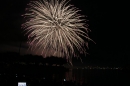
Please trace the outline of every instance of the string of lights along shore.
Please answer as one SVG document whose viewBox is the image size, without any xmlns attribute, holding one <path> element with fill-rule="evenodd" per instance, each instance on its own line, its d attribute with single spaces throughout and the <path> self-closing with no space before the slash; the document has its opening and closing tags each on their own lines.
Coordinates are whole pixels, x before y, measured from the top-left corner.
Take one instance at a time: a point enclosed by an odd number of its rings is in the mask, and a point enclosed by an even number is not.
<svg viewBox="0 0 130 86">
<path fill-rule="evenodd" d="M 88 36 L 88 32 L 90 32 L 90 29 L 88 29 L 88 24 L 86 24 L 86 20 L 87 22 L 85 15 L 78 14 L 80 10 L 74 6 L 70 4 L 69 5 L 69 0 L 38 0 L 36 1 L 30 1 L 30 2 L 27 6 L 26 11 L 25 9 L 25 14 L 22 15 L 26 21 L 22 24 L 22 26 L 23 30 L 27 33 L 24 35 L 28 35 L 28 42 L 30 47 L 29 48 L 31 51 L 35 50 L 39 53 L 45 57 L 51 56 L 55 56 L 63 58 L 66 58 L 68 62 L 72 63 L 72 57 L 79 57 L 80 54 L 85 54 L 87 53 L 86 46 L 88 49 L 88 42 L 90 41 L 94 41 Z"/>
</svg>

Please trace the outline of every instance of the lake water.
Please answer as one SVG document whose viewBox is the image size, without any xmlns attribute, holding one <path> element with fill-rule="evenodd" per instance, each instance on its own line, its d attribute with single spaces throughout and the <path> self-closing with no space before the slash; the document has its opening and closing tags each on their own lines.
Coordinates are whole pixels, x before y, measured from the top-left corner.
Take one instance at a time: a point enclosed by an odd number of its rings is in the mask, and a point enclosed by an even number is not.
<svg viewBox="0 0 130 86">
<path fill-rule="evenodd" d="M 26 82 L 27 84 L 27 86 L 130 86 L 130 71 L 128 70 L 108 70 L 92 69 L 93 70 L 87 69 L 71 69 L 65 70 L 61 68 L 54 68 L 50 69 L 45 68 L 41 69 L 24 69 L 20 68 L 16 70 L 11 69 L 9 70 L 0 71 L 0 86 L 18 86 L 18 82 Z"/>
</svg>

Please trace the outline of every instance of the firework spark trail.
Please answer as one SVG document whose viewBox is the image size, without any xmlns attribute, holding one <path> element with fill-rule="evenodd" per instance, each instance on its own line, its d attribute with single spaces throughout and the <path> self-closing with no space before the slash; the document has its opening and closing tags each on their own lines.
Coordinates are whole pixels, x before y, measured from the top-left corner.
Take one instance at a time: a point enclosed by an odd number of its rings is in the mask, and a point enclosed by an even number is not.
<svg viewBox="0 0 130 86">
<path fill-rule="evenodd" d="M 51 53 L 50 54 L 50 55 L 54 55 L 56 54 L 61 57 L 64 57 L 71 62 L 72 57 L 78 55 L 77 52 L 78 51 L 85 54 L 86 52 L 86 50 L 84 46 L 88 46 L 85 44 L 88 43 L 89 40 L 91 40 L 88 35 L 88 29 L 86 26 L 85 20 L 83 15 L 78 14 L 79 10 L 75 7 L 71 5 L 66 5 L 69 3 L 65 1 L 67 0 L 62 0 L 60 3 L 59 0 L 40 0 L 38 1 L 33 1 L 28 4 L 29 7 L 25 10 L 27 11 L 23 16 L 25 17 L 26 21 L 26 22 L 22 24 L 22 28 L 24 28 L 26 32 L 27 35 L 28 33 L 28 43 L 30 44 L 30 48 L 32 48 L 32 50 L 38 49 L 40 50 L 41 48 L 41 54 L 45 53 L 45 54 L 50 52 L 52 50 L 55 52 Z M 87 41 L 86 41 L 82 38 L 84 37 Z M 43 56 L 45 57 L 49 56 L 47 55 Z"/>
</svg>

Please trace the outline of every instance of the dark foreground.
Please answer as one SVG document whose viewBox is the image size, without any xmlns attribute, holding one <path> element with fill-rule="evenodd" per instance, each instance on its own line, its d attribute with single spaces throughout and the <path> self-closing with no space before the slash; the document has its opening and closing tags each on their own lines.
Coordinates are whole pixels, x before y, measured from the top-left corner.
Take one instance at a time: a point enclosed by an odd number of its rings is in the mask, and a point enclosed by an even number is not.
<svg viewBox="0 0 130 86">
<path fill-rule="evenodd" d="M 92 67 L 87 67 L 87 69 L 81 69 L 83 68 L 77 69 L 78 68 L 72 69 L 71 68 L 71 67 L 66 68 L 62 65 L 66 63 L 67 62 L 63 59 L 60 59 L 55 57 L 51 57 L 44 59 L 40 56 L 36 56 L 28 55 L 20 56 L 19 54 L 15 53 L 5 53 L 0 55 L 0 86 L 18 86 L 18 82 L 26 82 L 26 86 L 130 86 L 130 72 L 129 67 L 130 66 L 126 65 L 126 68 L 113 68 L 109 67 L 105 68 L 96 67 L 90 68 Z M 25 85 L 21 85 L 19 86 L 23 86 Z"/>
<path fill-rule="evenodd" d="M 0 86 L 18 86 L 18 82 L 26 82 L 27 84 L 27 86 L 128 86 L 128 85 L 130 86 L 130 71 L 128 70 L 103 70 L 95 69 L 91 70 L 85 69 L 67 69 L 63 67 L 46 67 L 38 66 L 40 67 L 34 66 L 28 66 L 28 67 L 23 66 L 21 66 L 16 67 L 11 67 L 7 69 L 8 68 L 1 68 L 0 73 Z"/>
</svg>

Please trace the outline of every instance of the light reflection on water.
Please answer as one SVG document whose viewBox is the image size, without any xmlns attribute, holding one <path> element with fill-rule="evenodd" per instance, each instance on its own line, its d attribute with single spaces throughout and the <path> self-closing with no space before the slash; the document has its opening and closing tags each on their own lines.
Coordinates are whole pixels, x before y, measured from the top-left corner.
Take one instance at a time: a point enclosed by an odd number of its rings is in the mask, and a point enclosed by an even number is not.
<svg viewBox="0 0 130 86">
<path fill-rule="evenodd" d="M 12 85 L 13 86 L 17 86 L 16 82 L 23 82 L 21 81 L 27 82 L 27 86 L 47 86 L 44 84 L 51 83 L 53 83 L 49 85 L 51 86 L 56 85 L 56 83 L 60 85 L 61 86 L 63 86 L 64 83 L 70 81 L 74 83 L 79 86 L 85 83 L 86 86 L 98 86 L 96 85 L 105 86 L 125 86 L 129 84 L 130 80 L 130 71 L 126 70 L 96 70 L 78 69 L 70 69 L 67 71 L 62 71 L 63 69 L 59 70 L 61 69 L 46 69 L 48 70 L 43 70 L 38 72 L 38 70 L 36 71 L 28 71 L 24 70 L 24 72 L 13 72 L 9 71 L 4 73 L 2 71 L 0 74 L 0 86 L 7 86 L 10 82 Z M 66 84 L 65 86 L 67 86 Z"/>
<path fill-rule="evenodd" d="M 120 86 L 121 84 L 123 85 L 127 83 L 128 81 L 128 79 L 130 75 L 129 73 L 122 70 L 94 70 L 78 69 L 79 70 L 75 69 L 70 69 L 69 71 L 65 73 L 66 82 L 67 81 L 71 81 L 75 82 L 74 81 L 81 84 L 85 82 L 86 83 L 93 86 L 94 85 L 107 85 L 109 84 L 111 86 L 111 85 L 115 85 Z"/>
</svg>

